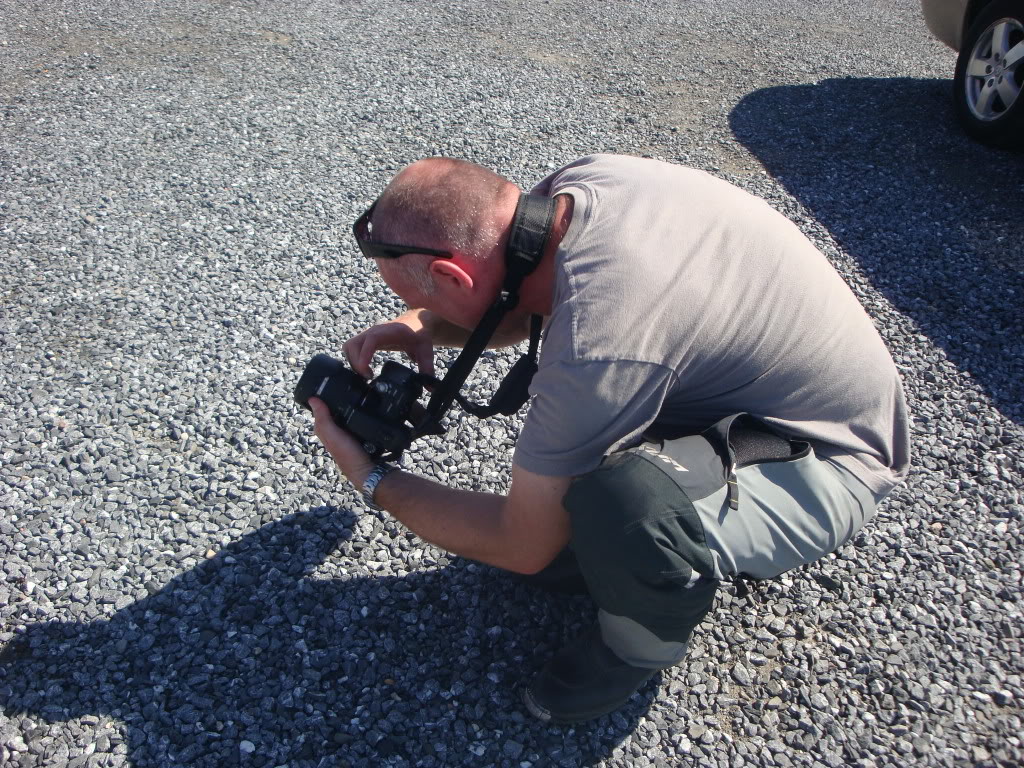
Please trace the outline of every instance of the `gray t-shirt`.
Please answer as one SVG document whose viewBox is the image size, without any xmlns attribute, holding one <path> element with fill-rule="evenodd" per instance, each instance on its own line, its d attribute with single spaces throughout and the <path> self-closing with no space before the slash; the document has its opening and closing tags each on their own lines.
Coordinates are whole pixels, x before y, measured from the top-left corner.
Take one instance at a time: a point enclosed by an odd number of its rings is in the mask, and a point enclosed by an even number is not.
<svg viewBox="0 0 1024 768">
<path fill-rule="evenodd" d="M 818 454 L 849 468 L 874 491 L 884 493 L 906 474 L 909 462 L 908 420 L 902 387 L 892 359 L 860 303 L 827 260 L 788 219 L 754 196 L 700 171 L 655 160 L 595 154 L 556 171 L 535 188 L 536 194 L 572 194 L 575 204 L 571 224 L 557 251 L 555 294 L 526 420 L 513 461 L 531 472 L 552 476 L 575 476 L 594 469 L 606 453 L 634 442 L 656 419 L 694 433 L 730 414 L 749 411 L 792 437 L 810 441 Z"/>
</svg>

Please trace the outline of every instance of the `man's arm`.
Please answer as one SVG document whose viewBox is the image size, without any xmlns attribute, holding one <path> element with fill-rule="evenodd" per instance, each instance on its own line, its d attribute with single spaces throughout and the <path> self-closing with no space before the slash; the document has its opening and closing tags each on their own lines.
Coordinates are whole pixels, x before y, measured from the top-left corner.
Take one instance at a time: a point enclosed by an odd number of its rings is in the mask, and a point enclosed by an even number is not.
<svg viewBox="0 0 1024 768">
<path fill-rule="evenodd" d="M 470 332 L 445 320 L 428 310 L 422 309 L 414 309 L 404 314 L 399 320 L 413 313 L 422 325 L 433 329 L 432 334 L 435 346 L 462 348 L 468 339 Z M 489 348 L 499 348 L 517 344 L 529 338 L 529 315 L 514 312 L 504 318 L 488 343 Z"/>
<path fill-rule="evenodd" d="M 433 349 L 439 346 L 461 348 L 469 338 L 470 332 L 449 322 L 426 309 L 411 309 L 391 321 L 377 325 L 363 331 L 350 339 L 344 346 L 344 352 L 354 371 L 367 378 L 372 376 L 371 362 L 377 351 L 400 351 L 406 353 L 414 362 L 422 373 L 433 374 Z M 503 319 L 487 346 L 494 348 L 517 344 L 529 337 L 529 315 L 513 313 Z"/>
<path fill-rule="evenodd" d="M 535 573 L 547 565 L 568 543 L 570 532 L 569 515 L 561 504 L 572 478 L 540 476 L 513 465 L 511 486 L 508 496 L 452 489 L 430 480 L 401 471 L 389 473 L 378 486 L 374 500 L 421 538 L 449 552 L 518 573 Z M 312 397 L 310 403 L 314 413 L 316 434 L 332 455 L 342 472 L 357 489 L 361 487 L 374 464 L 356 440 L 335 425 L 324 403 Z"/>
<path fill-rule="evenodd" d="M 409 473 L 399 471 L 387 475 L 378 487 L 375 501 L 423 539 L 447 551 L 507 570 L 526 574 L 535 573 L 550 563 L 569 541 L 569 517 L 561 502 L 572 478 L 539 476 L 514 465 L 512 473 L 512 485 L 508 496 L 457 490 Z"/>
</svg>

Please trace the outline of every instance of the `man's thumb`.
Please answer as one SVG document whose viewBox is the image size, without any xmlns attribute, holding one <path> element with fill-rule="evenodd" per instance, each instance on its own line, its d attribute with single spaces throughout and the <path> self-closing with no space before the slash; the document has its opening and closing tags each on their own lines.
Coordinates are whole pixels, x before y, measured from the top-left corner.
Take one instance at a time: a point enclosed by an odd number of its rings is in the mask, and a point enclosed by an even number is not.
<svg viewBox="0 0 1024 768">
<path fill-rule="evenodd" d="M 308 399 L 308 404 L 313 414 L 315 419 L 320 419 L 329 415 L 329 410 L 325 403 L 319 399 L 314 397 Z"/>
</svg>

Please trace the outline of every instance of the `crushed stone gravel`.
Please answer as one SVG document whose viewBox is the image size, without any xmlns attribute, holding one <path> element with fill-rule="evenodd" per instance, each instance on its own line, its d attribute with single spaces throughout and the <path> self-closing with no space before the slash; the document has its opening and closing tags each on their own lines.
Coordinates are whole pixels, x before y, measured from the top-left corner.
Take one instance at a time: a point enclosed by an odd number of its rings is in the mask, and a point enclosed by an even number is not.
<svg viewBox="0 0 1024 768">
<path fill-rule="evenodd" d="M 1024 223 L 1019 202 L 1024 159 L 968 142 L 955 127 L 949 95 L 955 54 L 930 37 L 915 3 L 708 0 L 702 3 L 517 0 L 510 2 L 203 0 L 5 0 L 0 18 L 0 767 L 441 766 L 1010 766 L 1022 764 L 1022 543 L 1024 451 Z M 727 588 L 682 665 L 657 675 L 622 711 L 577 728 L 543 727 L 521 708 L 515 687 L 594 617 L 587 599 L 536 593 L 493 569 L 445 555 L 362 505 L 327 459 L 289 395 L 305 360 L 401 309 L 350 240 L 350 224 L 401 165 L 428 154 L 456 155 L 488 165 L 526 187 L 575 157 L 598 151 L 646 155 L 703 168 L 764 198 L 798 224 L 840 271 L 876 322 L 903 374 L 914 424 L 915 469 L 856 540 L 819 564 L 784 575 L 744 598 Z M 504 491 L 519 420 L 453 418 L 444 437 L 422 441 L 405 458 L 407 467 L 464 488 Z M 469 392 L 482 398 L 508 369 L 514 353 L 494 352 L 475 371 Z"/>
</svg>

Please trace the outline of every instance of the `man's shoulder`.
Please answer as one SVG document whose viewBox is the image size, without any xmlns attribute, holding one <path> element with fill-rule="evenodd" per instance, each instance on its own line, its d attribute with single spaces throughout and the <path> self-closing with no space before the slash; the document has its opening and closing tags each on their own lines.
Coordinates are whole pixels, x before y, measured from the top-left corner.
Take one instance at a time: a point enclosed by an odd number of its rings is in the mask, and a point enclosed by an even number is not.
<svg viewBox="0 0 1024 768">
<path fill-rule="evenodd" d="M 619 177 L 642 176 L 664 174 L 703 174 L 704 172 L 690 167 L 653 158 L 622 154 L 596 153 L 581 157 L 553 171 L 534 188 L 538 190 L 547 190 L 556 182 L 576 181 L 585 182 Z"/>
</svg>

